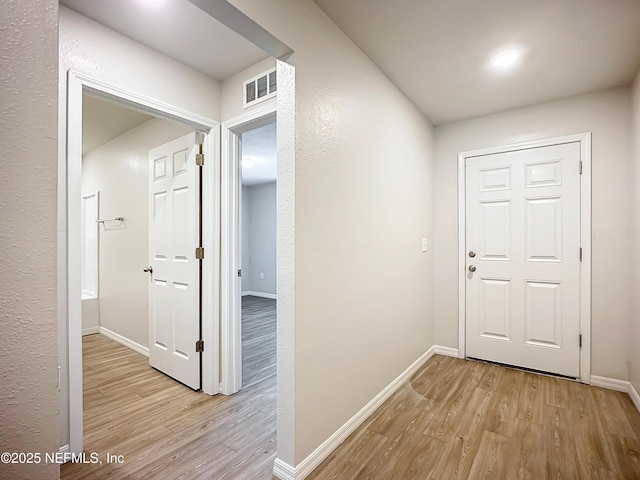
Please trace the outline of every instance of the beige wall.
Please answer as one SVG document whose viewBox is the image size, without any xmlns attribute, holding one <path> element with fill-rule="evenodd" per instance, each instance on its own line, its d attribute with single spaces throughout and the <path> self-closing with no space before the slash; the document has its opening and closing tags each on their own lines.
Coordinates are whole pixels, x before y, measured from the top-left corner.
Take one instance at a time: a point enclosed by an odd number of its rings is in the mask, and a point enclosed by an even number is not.
<svg viewBox="0 0 640 480">
<path fill-rule="evenodd" d="M 55 452 L 58 448 L 57 424 L 58 414 L 56 331 L 56 231 L 57 119 L 57 1 L 50 0 L 3 2 L 0 23 L 0 137 L 3 173 L 0 177 L 0 255 L 2 262 L 0 277 L 0 360 L 2 367 L 0 398 L 0 451 L 5 452 L 38 452 L 44 458 L 45 452 Z M 42 462 L 38 464 L 25 465 L 0 463 L 0 479 L 58 478 L 59 466 Z"/>
<path fill-rule="evenodd" d="M 291 452 L 279 429 L 278 446 L 280 460 L 297 465 L 376 395 L 433 344 L 433 253 L 420 253 L 421 237 L 432 238 L 433 161 L 432 156 L 432 126 L 371 62 L 310 0 L 238 0 L 231 2 L 295 50 L 292 60 L 296 67 L 295 212 L 295 452 Z M 279 156 L 279 186 L 289 172 L 281 172 Z M 279 224 L 279 238 L 290 236 Z"/>
<path fill-rule="evenodd" d="M 230 120 L 259 108 L 276 103 L 277 98 L 273 97 L 253 105 L 247 108 L 243 107 L 243 82 L 251 78 L 275 67 L 276 61 L 274 57 L 269 57 L 234 75 L 223 82 L 221 88 L 221 117 L 222 121 Z"/>
<path fill-rule="evenodd" d="M 149 276 L 141 270 L 149 264 L 148 251 L 148 156 L 149 150 L 193 131 L 190 127 L 161 119 L 154 119 L 85 154 L 83 158 L 82 185 L 83 195 L 100 191 L 100 217 L 105 218 L 125 217 L 124 223 L 108 222 L 100 226 L 99 285 L 99 313 L 101 326 L 143 346 L 148 346 L 148 296 Z"/>
<path fill-rule="evenodd" d="M 215 120 L 220 119 L 220 84 L 211 78 L 82 16 L 69 9 L 61 6 L 59 20 L 59 62 L 58 97 L 59 101 L 58 144 L 58 155 L 60 159 L 66 159 L 66 134 L 67 70 L 72 69 L 107 83 Z M 58 243 L 57 248 L 59 289 L 58 294 L 58 317 L 59 321 L 58 340 L 61 369 L 60 414 L 60 434 L 61 444 L 68 444 L 69 438 L 67 339 L 66 280 L 67 276 L 66 199 L 66 165 L 62 160 L 58 165 Z"/>
<path fill-rule="evenodd" d="M 634 197 L 633 226 L 634 230 L 632 251 L 634 252 L 633 275 L 633 298 L 634 302 L 631 321 L 631 334 L 628 339 L 631 358 L 631 372 L 630 379 L 637 392 L 640 392 L 640 295 L 637 294 L 640 290 L 640 251 L 638 247 L 640 243 L 640 71 L 632 85 L 632 134 L 634 175 L 630 176 L 632 183 L 631 187 Z"/>
<path fill-rule="evenodd" d="M 619 88 L 436 127 L 435 132 L 436 184 L 435 247 L 435 275 L 437 279 L 435 290 L 436 343 L 451 347 L 458 347 L 457 208 L 457 154 L 462 151 L 584 132 L 592 132 L 592 374 L 622 379 L 629 379 L 629 345 L 627 341 L 631 315 L 631 264 L 627 255 L 631 250 L 631 196 L 629 179 L 631 174 L 629 88 Z"/>
</svg>

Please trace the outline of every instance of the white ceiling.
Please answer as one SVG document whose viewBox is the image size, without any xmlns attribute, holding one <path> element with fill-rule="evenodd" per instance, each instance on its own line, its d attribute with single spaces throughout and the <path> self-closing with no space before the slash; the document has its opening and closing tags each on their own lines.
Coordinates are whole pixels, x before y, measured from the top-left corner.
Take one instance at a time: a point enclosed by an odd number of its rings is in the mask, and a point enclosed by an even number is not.
<svg viewBox="0 0 640 480">
<path fill-rule="evenodd" d="M 640 0 L 314 0 L 379 67 L 418 108 L 436 125 L 630 83 L 640 66 Z M 155 0 L 162 4 L 152 9 L 141 0 L 60 0 L 63 4 L 107 26 L 218 79 L 224 79 L 264 58 L 265 53 L 186 0 Z M 496 72 L 488 66 L 489 55 L 509 45 L 519 45 L 524 51 L 519 66 L 511 71 Z"/>
<path fill-rule="evenodd" d="M 629 84 L 640 67 L 640 0 L 318 0 L 314 0 L 424 114 L 436 125 L 611 87 Z M 506 46 L 516 44 L 525 49 L 519 67 L 511 71 L 498 73 L 489 68 L 487 63 L 491 54 Z"/>
<path fill-rule="evenodd" d="M 269 56 L 265 52 L 186 0 L 60 0 L 60 3 L 87 17 L 191 67 L 217 80 L 221 81 Z"/>
<path fill-rule="evenodd" d="M 242 133 L 242 158 L 252 160 L 255 164 L 253 168 L 242 167 L 242 184 L 248 186 L 256 185 L 276 181 L 277 176 L 276 145 L 276 122 Z"/>
</svg>

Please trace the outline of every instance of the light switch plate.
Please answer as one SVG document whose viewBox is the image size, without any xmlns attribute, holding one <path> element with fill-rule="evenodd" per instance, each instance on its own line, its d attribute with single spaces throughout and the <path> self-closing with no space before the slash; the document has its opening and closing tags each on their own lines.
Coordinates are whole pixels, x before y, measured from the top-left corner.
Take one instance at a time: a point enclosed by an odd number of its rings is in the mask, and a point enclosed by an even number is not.
<svg viewBox="0 0 640 480">
<path fill-rule="evenodd" d="M 427 240 L 427 238 L 423 238 L 422 241 L 422 252 L 427 252 L 428 245 Z"/>
</svg>

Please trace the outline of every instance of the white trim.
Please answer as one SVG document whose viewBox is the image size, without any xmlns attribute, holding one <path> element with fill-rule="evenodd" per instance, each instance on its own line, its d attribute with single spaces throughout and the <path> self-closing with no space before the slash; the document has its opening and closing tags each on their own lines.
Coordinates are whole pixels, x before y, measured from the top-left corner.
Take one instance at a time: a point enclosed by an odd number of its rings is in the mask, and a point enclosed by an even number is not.
<svg viewBox="0 0 640 480">
<path fill-rule="evenodd" d="M 220 335 L 221 355 L 221 392 L 227 396 L 241 390 L 242 383 L 241 279 L 236 272 L 241 268 L 240 253 L 241 240 L 240 235 L 241 185 L 240 156 L 241 152 L 240 137 L 242 132 L 272 122 L 276 117 L 277 104 L 273 102 L 255 108 L 221 124 L 221 143 L 222 147 L 221 164 L 221 214 L 220 218 L 221 246 L 221 276 L 220 291 L 221 331 Z"/>
<path fill-rule="evenodd" d="M 591 385 L 597 387 L 605 388 L 611 390 L 627 393 L 630 391 L 631 383 L 627 381 L 606 377 L 591 375 Z"/>
<path fill-rule="evenodd" d="M 202 280 L 201 335 L 206 344 L 213 347 L 204 349 L 201 359 L 202 365 L 202 391 L 206 394 L 213 395 L 219 393 L 220 375 L 220 315 L 219 305 L 220 279 L 220 238 L 219 234 L 220 216 L 219 200 L 220 196 L 220 127 L 216 126 L 211 129 L 203 144 L 203 152 L 205 156 L 205 163 L 201 170 L 202 174 L 202 235 L 205 252 L 209 252 L 202 261 Z"/>
<path fill-rule="evenodd" d="M 621 380 L 612 378 L 592 375 L 591 378 L 591 386 L 599 387 L 621 392 L 628 394 L 632 402 L 638 411 L 640 413 L 640 396 L 634 386 L 630 381 Z"/>
<path fill-rule="evenodd" d="M 632 383 L 630 383 L 629 386 L 629 395 L 638 412 L 640 412 L 640 396 L 638 392 Z"/>
<path fill-rule="evenodd" d="M 318 447 L 298 465 L 294 468 L 295 476 L 286 478 L 304 479 L 342 443 L 352 433 L 384 403 L 394 393 L 428 360 L 436 353 L 436 347 L 432 346 L 397 377 L 351 418 Z M 274 466 L 274 476 L 276 474 Z"/>
<path fill-rule="evenodd" d="M 591 156 L 591 132 L 583 133 L 488 148 L 458 153 L 458 267 L 459 291 L 458 310 L 459 314 L 458 355 L 461 359 L 466 357 L 466 306 L 465 302 L 466 294 L 466 250 L 465 246 L 466 232 L 466 198 L 465 165 L 467 158 L 507 152 L 576 142 L 580 144 L 582 166 L 581 185 L 581 230 L 580 234 L 583 253 L 580 275 L 580 332 L 582 336 L 582 348 L 580 352 L 580 379 L 586 383 L 590 377 L 591 367 L 591 187 L 592 183 Z"/>
<path fill-rule="evenodd" d="M 82 155 L 82 114 L 83 90 L 99 97 L 111 99 L 115 97 L 127 107 L 153 115 L 187 124 L 197 130 L 207 132 L 203 148 L 214 156 L 209 162 L 212 168 L 203 168 L 203 184 L 207 186 L 209 193 L 205 195 L 205 201 L 215 202 L 219 191 L 208 188 L 216 184 L 217 167 L 219 163 L 218 134 L 219 122 L 121 88 L 107 83 L 85 74 L 69 69 L 67 85 L 67 116 L 66 157 L 59 159 L 67 173 L 66 183 L 64 177 L 60 179 L 59 188 L 67 205 L 61 204 L 59 208 L 67 211 L 66 240 L 67 264 L 67 279 L 60 278 L 58 288 L 67 294 L 67 318 L 59 318 L 59 327 L 68 331 L 69 425 L 69 444 L 71 453 L 80 453 L 83 449 L 82 329 L 81 290 L 81 268 L 79 255 L 80 247 L 80 218 Z M 203 328 L 203 337 L 205 344 L 215 346 L 204 350 L 202 367 L 204 393 L 218 393 L 210 387 L 218 385 L 219 367 L 215 347 L 218 343 L 219 319 L 217 306 L 219 302 L 216 274 L 218 262 L 217 253 L 206 257 L 203 263 L 203 325 L 208 318 L 212 323 L 209 328 Z M 216 205 L 211 203 L 209 211 L 203 212 L 204 233 L 216 232 Z M 214 235 L 204 239 L 205 251 L 219 252 L 219 239 Z"/>
<path fill-rule="evenodd" d="M 459 353 L 457 348 L 447 347 L 446 346 L 434 345 L 435 350 L 435 354 L 437 354 L 452 357 L 458 357 Z"/>
<path fill-rule="evenodd" d="M 278 458 L 276 458 L 274 462 L 273 472 L 273 476 L 280 480 L 296 480 L 296 469 Z"/>
<path fill-rule="evenodd" d="M 92 334 L 96 334 L 100 333 L 100 326 L 97 326 L 93 327 L 83 328 L 82 332 L 82 336 L 90 335 Z"/>
<path fill-rule="evenodd" d="M 99 333 L 116 342 L 147 357 L 149 356 L 149 348 L 134 341 L 102 326 L 99 327 Z"/>
<path fill-rule="evenodd" d="M 252 291 L 242 291 L 241 296 L 252 296 L 269 299 L 277 299 L 277 295 L 269 293 Z"/>
</svg>

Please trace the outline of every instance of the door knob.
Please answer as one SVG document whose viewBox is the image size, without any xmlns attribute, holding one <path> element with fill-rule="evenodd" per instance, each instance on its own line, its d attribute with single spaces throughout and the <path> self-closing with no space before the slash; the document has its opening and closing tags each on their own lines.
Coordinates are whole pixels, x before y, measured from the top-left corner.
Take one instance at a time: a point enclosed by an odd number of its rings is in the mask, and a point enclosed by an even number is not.
<svg viewBox="0 0 640 480">
<path fill-rule="evenodd" d="M 476 254 L 472 249 L 468 254 L 470 258 L 474 258 L 476 255 Z"/>
<path fill-rule="evenodd" d="M 473 272 L 472 273 L 476 271 L 476 266 L 474 265 L 470 265 L 468 268 L 469 272 Z"/>
<path fill-rule="evenodd" d="M 143 271 L 149 273 L 153 273 L 153 267 L 151 266 L 148 267 L 143 269 Z"/>
</svg>

